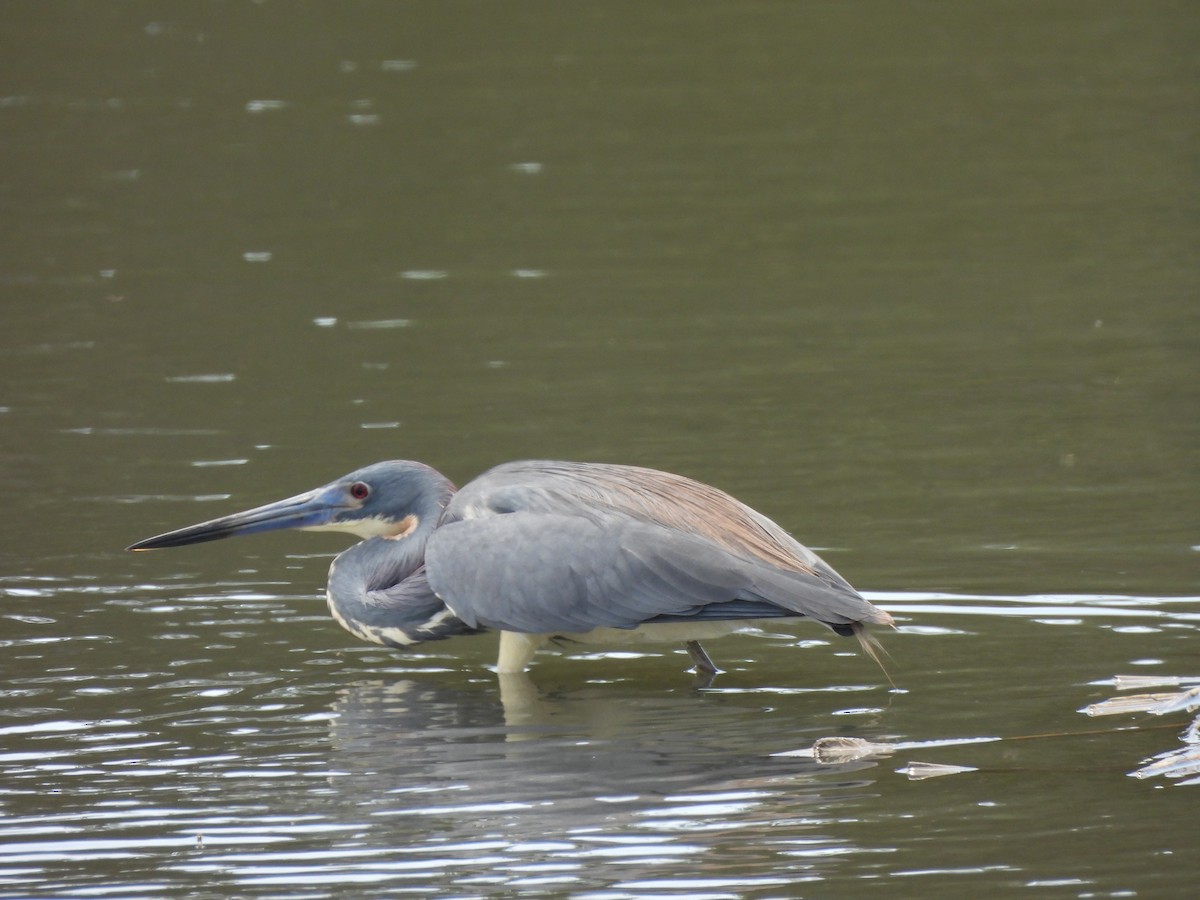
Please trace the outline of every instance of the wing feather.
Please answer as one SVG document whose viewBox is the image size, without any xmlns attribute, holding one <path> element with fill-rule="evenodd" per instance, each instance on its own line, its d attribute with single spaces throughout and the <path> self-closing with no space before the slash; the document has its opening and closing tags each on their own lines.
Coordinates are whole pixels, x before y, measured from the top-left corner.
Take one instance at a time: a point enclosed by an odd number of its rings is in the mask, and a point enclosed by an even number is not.
<svg viewBox="0 0 1200 900">
<path fill-rule="evenodd" d="M 576 515 L 582 510 L 616 512 L 677 531 L 702 536 L 733 553 L 753 557 L 780 568 L 822 576 L 849 589 L 849 583 L 815 553 L 794 539 L 781 526 L 719 489 L 679 475 L 646 468 L 610 464 L 551 461 L 519 461 L 496 466 L 464 486 L 448 505 L 443 522 L 523 511 Z"/>
<path fill-rule="evenodd" d="M 617 513 L 512 512 L 507 514 L 445 522 L 431 535 L 426 550 L 426 573 L 432 588 L 466 625 L 537 634 L 580 633 L 599 627 L 632 628 L 650 621 L 714 618 L 759 618 L 769 606 L 779 615 L 807 615 L 831 625 L 880 620 L 883 614 L 851 589 L 818 574 L 779 568 L 754 557 L 736 554 L 707 537 L 679 532 L 660 524 Z"/>
</svg>

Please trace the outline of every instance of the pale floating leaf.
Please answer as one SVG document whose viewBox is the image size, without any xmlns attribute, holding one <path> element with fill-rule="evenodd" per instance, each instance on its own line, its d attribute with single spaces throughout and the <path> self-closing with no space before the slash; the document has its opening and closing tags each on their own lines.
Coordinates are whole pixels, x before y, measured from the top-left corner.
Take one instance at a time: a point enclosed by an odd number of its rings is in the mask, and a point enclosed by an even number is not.
<svg viewBox="0 0 1200 900">
<path fill-rule="evenodd" d="M 1200 747 L 1190 746 L 1156 756 L 1154 761 L 1130 773 L 1131 776 L 1141 779 L 1158 776 L 1173 778 L 1179 778 L 1185 776 L 1200 775 Z"/>
<path fill-rule="evenodd" d="M 1114 686 L 1119 690 L 1142 689 L 1159 686 L 1176 686 L 1197 681 L 1200 679 L 1163 675 L 1116 675 L 1113 680 Z"/>
<path fill-rule="evenodd" d="M 811 758 L 822 764 L 837 764 L 864 758 L 890 755 L 898 751 L 994 742 L 1003 739 L 995 736 L 939 739 L 922 741 L 872 742 L 861 738 L 838 736 L 818 738 L 811 748 L 776 753 L 771 756 Z"/>
<path fill-rule="evenodd" d="M 1079 710 L 1089 716 L 1099 716 L 1151 711 L 1155 707 L 1167 702 L 1172 701 L 1179 695 L 1176 691 L 1172 693 L 1160 693 L 1142 694 L 1113 698 L 1090 705 Z"/>
<path fill-rule="evenodd" d="M 1200 687 L 1196 687 L 1186 691 L 1181 692 L 1148 710 L 1151 714 L 1162 715 L 1180 711 L 1192 712 L 1200 707 Z"/>
<path fill-rule="evenodd" d="M 1181 737 L 1181 740 L 1186 744 L 1200 744 L 1200 716 L 1197 716 L 1192 722 Z"/>
<path fill-rule="evenodd" d="M 889 755 L 894 751 L 893 745 L 885 743 L 877 743 L 858 738 L 846 737 L 825 737 L 815 741 L 812 749 L 813 757 L 817 762 L 824 764 L 837 764 L 866 758 Z"/>
<path fill-rule="evenodd" d="M 811 748 L 776 753 L 771 755 L 781 757 L 796 757 L 811 758 L 821 764 L 831 765 L 848 762 L 860 759 L 890 754 L 894 748 L 892 744 L 876 743 L 853 737 L 823 737 L 817 739 Z"/>
<path fill-rule="evenodd" d="M 911 761 L 905 766 L 896 770 L 898 774 L 906 775 L 911 780 L 921 780 L 930 778 L 979 771 L 976 767 L 949 765 Z"/>
</svg>

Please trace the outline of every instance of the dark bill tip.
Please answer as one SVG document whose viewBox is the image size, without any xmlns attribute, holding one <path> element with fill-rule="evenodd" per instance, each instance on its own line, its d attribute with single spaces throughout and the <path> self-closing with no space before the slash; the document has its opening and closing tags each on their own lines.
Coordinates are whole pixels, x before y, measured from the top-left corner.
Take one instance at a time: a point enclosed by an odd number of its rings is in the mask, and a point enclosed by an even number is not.
<svg viewBox="0 0 1200 900">
<path fill-rule="evenodd" d="M 174 530 L 144 539 L 128 546 L 127 551 L 140 551 L 178 547 L 223 539 L 231 536 L 284 529 L 309 527 L 324 524 L 341 508 L 326 495 L 313 491 L 262 506 Z"/>
<path fill-rule="evenodd" d="M 198 531 L 193 528 L 185 528 L 151 537 L 134 543 L 124 549 L 135 552 L 176 547 L 218 540 L 228 537 L 235 533 L 231 530 L 220 531 L 216 530 Z"/>
</svg>

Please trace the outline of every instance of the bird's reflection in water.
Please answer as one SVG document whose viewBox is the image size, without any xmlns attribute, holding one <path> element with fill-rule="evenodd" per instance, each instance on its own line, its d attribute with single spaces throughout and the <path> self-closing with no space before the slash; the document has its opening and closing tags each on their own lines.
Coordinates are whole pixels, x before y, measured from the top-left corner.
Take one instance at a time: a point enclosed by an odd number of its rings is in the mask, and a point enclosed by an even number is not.
<svg viewBox="0 0 1200 900">
<path fill-rule="evenodd" d="M 683 690 L 663 691 L 660 685 L 603 684 L 540 689 L 522 674 L 455 685 L 433 680 L 367 681 L 343 689 L 334 704 L 331 726 L 335 769 L 345 776 L 338 789 L 372 798 L 372 804 L 394 804 L 401 813 L 418 793 L 426 811 L 432 805 L 536 804 L 570 799 L 587 803 L 628 803 L 643 811 L 672 795 L 743 792 L 752 806 L 783 793 L 789 804 L 851 787 L 846 774 L 873 765 L 866 761 L 835 770 L 802 761 L 771 759 L 770 751 L 792 747 L 806 732 L 792 715 L 774 714 L 760 703 Z"/>
</svg>

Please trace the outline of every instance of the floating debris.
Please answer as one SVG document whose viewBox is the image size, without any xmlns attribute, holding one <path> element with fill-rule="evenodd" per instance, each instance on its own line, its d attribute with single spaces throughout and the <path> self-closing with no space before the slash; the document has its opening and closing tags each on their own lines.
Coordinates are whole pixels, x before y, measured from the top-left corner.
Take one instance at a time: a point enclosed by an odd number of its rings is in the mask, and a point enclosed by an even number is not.
<svg viewBox="0 0 1200 900">
<path fill-rule="evenodd" d="M 898 774 L 906 775 L 911 780 L 922 780 L 930 778 L 979 771 L 974 767 L 939 764 L 911 761 L 907 765 L 896 770 Z"/>
<path fill-rule="evenodd" d="M 201 374 L 169 377 L 165 379 L 168 383 L 225 383 L 234 381 L 237 377 L 232 373 L 212 373 L 210 374 Z"/>
<path fill-rule="evenodd" d="M 1200 717 L 1196 717 L 1191 724 L 1181 737 L 1182 741 L 1187 744 L 1195 744 L 1200 743 Z"/>
<path fill-rule="evenodd" d="M 1193 712 L 1200 707 L 1200 686 L 1180 693 L 1174 697 L 1166 700 L 1147 711 L 1156 715 L 1162 715 L 1180 711 Z"/>
<path fill-rule="evenodd" d="M 1200 685 L 1183 691 L 1140 694 L 1113 698 L 1085 707 L 1079 711 L 1091 716 L 1108 715 L 1132 712 L 1146 712 L 1156 715 L 1163 715 L 1181 711 L 1191 712 L 1200 709 Z"/>
<path fill-rule="evenodd" d="M 810 748 L 773 753 L 777 757 L 798 757 L 811 759 L 821 765 L 840 765 L 862 760 L 889 756 L 899 751 L 1006 741 L 1011 742 L 1070 737 L 1098 733 L 1090 731 L 1076 733 L 1060 732 L 1003 737 L 987 736 L 917 741 L 874 741 L 848 736 L 830 736 L 816 739 Z M 1183 690 L 1144 693 L 1112 698 L 1084 707 L 1078 711 L 1093 717 L 1123 714 L 1148 714 L 1158 716 L 1200 710 L 1200 678 L 1167 676 L 1117 676 L 1111 682 L 1120 687 L 1178 686 Z M 1128 775 L 1141 779 L 1158 776 L 1177 779 L 1180 785 L 1200 784 L 1200 716 L 1196 716 L 1181 736 L 1184 747 L 1159 754 Z M 980 771 L 978 767 L 911 761 L 896 772 L 914 780 Z M 1121 728 L 1110 732 L 1129 730 Z"/>
<path fill-rule="evenodd" d="M 408 327 L 411 323 L 412 319 L 402 318 L 397 318 L 393 319 L 371 320 L 347 322 L 347 327 L 351 329 L 388 329 Z"/>
<path fill-rule="evenodd" d="M 993 736 L 898 742 L 874 742 L 855 737 L 836 736 L 818 738 L 810 748 L 776 753 L 771 756 L 812 758 L 819 764 L 834 765 L 866 758 L 887 756 L 899 751 L 995 742 L 1003 739 Z"/>
<path fill-rule="evenodd" d="M 1179 686 L 1196 682 L 1200 682 L 1200 678 L 1190 678 L 1178 676 L 1154 675 L 1117 675 L 1112 680 L 1113 685 L 1119 690 L 1140 689 L 1163 686 Z"/>
<path fill-rule="evenodd" d="M 1086 706 L 1078 711 L 1092 717 L 1131 713 L 1152 712 L 1157 708 L 1174 703 L 1179 696 L 1179 692 L 1171 693 L 1151 693 L 1112 698 Z"/>
<path fill-rule="evenodd" d="M 1110 715 L 1129 713 L 1145 713 L 1158 716 L 1181 712 L 1193 712 L 1200 708 L 1200 685 L 1179 691 L 1146 693 L 1113 698 L 1089 705 L 1078 711 L 1091 716 Z M 1158 754 L 1151 761 L 1128 773 L 1132 777 L 1140 779 L 1159 776 L 1175 779 L 1184 778 L 1178 785 L 1200 785 L 1200 777 L 1200 716 L 1196 716 L 1180 737 L 1185 746 Z M 1120 688 L 1172 685 L 1180 686 L 1200 683 L 1200 677 L 1115 676 L 1113 683 Z"/>
<path fill-rule="evenodd" d="M 1194 775 L 1200 775 L 1200 746 L 1192 745 L 1159 754 L 1152 759 L 1156 760 L 1127 774 L 1140 779 L 1157 776 L 1172 778 Z M 1181 784 L 1195 783 L 1190 781 Z"/>
<path fill-rule="evenodd" d="M 811 748 L 772 754 L 774 756 L 786 756 L 812 758 L 818 763 L 827 765 L 844 763 L 864 758 L 888 755 L 894 751 L 894 745 L 873 742 L 858 738 L 848 737 L 824 737 L 816 739 Z"/>
</svg>

